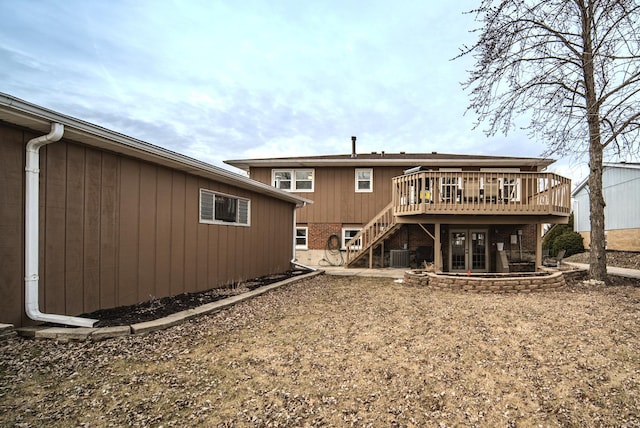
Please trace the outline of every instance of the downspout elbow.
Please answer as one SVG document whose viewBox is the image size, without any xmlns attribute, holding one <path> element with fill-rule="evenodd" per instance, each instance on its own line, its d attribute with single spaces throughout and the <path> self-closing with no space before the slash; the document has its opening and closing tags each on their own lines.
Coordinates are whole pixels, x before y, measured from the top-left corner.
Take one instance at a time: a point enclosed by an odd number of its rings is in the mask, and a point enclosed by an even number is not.
<svg viewBox="0 0 640 428">
<path fill-rule="evenodd" d="M 47 144 L 59 141 L 62 137 L 64 133 L 64 125 L 57 123 L 51 123 L 51 131 L 46 135 L 31 139 L 26 146 L 26 153 L 25 170 L 27 174 L 27 184 L 26 191 L 29 192 L 29 191 L 34 192 L 33 188 L 29 186 L 29 178 L 37 178 L 37 174 L 39 174 L 39 152 L 40 148 Z M 27 197 L 26 203 L 29 202 Z"/>
<path fill-rule="evenodd" d="M 43 146 L 47 144 L 59 141 L 62 137 L 64 133 L 64 125 L 57 123 L 51 123 L 51 130 L 48 134 L 32 139 L 27 143 L 26 148 L 27 151 L 36 152 Z"/>
</svg>

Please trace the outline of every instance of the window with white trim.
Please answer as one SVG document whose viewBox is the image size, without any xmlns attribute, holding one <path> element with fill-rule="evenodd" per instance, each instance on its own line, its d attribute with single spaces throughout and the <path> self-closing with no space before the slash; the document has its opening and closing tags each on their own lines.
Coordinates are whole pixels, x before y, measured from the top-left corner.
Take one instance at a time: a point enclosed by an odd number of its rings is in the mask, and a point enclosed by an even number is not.
<svg viewBox="0 0 640 428">
<path fill-rule="evenodd" d="M 272 172 L 272 178 L 273 186 L 281 190 L 297 192 L 314 192 L 314 176 L 315 172 L 314 169 L 274 169 Z"/>
<path fill-rule="evenodd" d="M 251 200 L 204 189 L 200 189 L 200 223 L 246 226 L 250 226 L 250 201 Z"/>
<path fill-rule="evenodd" d="M 455 202 L 459 202 L 460 194 L 459 190 L 461 187 L 461 177 L 446 176 L 448 177 L 442 177 L 440 181 L 440 193 L 442 201 Z"/>
<path fill-rule="evenodd" d="M 501 188 L 504 201 L 520 202 L 520 178 L 506 177 L 501 179 L 502 183 Z"/>
<path fill-rule="evenodd" d="M 346 249 L 347 243 L 361 231 L 361 228 L 342 228 L 342 249 Z M 361 242 L 361 238 L 359 238 L 354 245 L 353 249 L 360 249 L 362 244 Z"/>
<path fill-rule="evenodd" d="M 499 191 L 501 195 L 501 199 L 506 202 L 508 201 L 519 202 L 520 200 L 520 179 L 518 175 L 512 173 L 518 173 L 522 170 L 519 168 L 481 168 L 480 172 L 486 172 L 497 173 L 490 175 L 498 177 Z"/>
<path fill-rule="evenodd" d="M 296 227 L 296 238 L 295 236 L 296 242 L 295 240 L 296 249 L 304 249 L 304 250 L 308 249 L 308 227 Z"/>
<path fill-rule="evenodd" d="M 442 174 L 440 181 L 440 197 L 442 201 L 451 202 L 460 202 L 461 191 L 462 187 L 462 177 L 457 173 L 462 171 L 462 168 L 440 168 L 439 170 Z"/>
<path fill-rule="evenodd" d="M 373 192 L 373 168 L 368 168 L 364 169 L 356 168 L 355 171 L 355 192 Z"/>
</svg>

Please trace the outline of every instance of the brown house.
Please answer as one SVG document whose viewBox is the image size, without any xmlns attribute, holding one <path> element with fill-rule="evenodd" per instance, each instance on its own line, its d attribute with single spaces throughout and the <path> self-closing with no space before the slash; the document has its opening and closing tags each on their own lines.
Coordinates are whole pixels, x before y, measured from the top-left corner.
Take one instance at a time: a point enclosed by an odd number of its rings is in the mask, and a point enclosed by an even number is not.
<svg viewBox="0 0 640 428">
<path fill-rule="evenodd" d="M 86 122 L 32 104 L 0 92 L 0 261 L 0 322 L 20 326 L 42 321 L 84 326 L 94 324 L 76 316 L 100 309 L 134 304 L 151 299 L 214 288 L 235 282 L 288 270 L 293 256 L 295 209 L 311 201 L 230 172 Z"/>
<path fill-rule="evenodd" d="M 383 266 L 422 266 L 426 263 L 434 263 L 436 269 L 445 271 L 480 272 L 534 269 L 541 264 L 541 226 L 546 223 L 567 223 L 570 212 L 570 179 L 544 171 L 554 160 L 538 158 L 504 157 L 442 154 L 438 153 L 356 153 L 354 136 L 352 153 L 343 155 L 237 160 L 230 160 L 225 163 L 246 171 L 253 179 L 313 200 L 314 204 L 301 209 L 297 212 L 297 257 L 302 263 Z"/>
</svg>

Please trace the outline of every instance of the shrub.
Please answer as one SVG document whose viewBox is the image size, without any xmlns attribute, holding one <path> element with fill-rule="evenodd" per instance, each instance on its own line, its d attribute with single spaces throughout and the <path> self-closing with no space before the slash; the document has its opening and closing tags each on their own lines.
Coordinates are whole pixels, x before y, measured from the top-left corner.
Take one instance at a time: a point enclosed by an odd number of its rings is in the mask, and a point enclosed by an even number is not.
<svg viewBox="0 0 640 428">
<path fill-rule="evenodd" d="M 566 257 L 579 253 L 584 252 L 583 237 L 578 233 L 570 230 L 556 237 L 552 243 L 550 250 L 553 255 L 557 254 L 560 250 L 564 249 L 566 251 L 565 256 Z"/>
<path fill-rule="evenodd" d="M 555 256 L 556 254 L 553 248 L 553 244 L 556 239 L 560 236 L 568 232 L 570 232 L 573 230 L 567 225 L 563 225 L 559 224 L 553 226 L 544 236 L 543 240 L 542 247 L 550 250 L 550 255 Z"/>
<path fill-rule="evenodd" d="M 573 213 L 571 213 L 569 217 L 568 224 L 565 225 L 561 224 L 557 224 L 552 227 L 544 236 L 542 245 L 543 249 L 549 249 L 550 255 L 554 256 L 557 254 L 557 250 L 555 250 L 553 244 L 556 239 L 560 236 L 566 233 L 573 231 Z"/>
</svg>

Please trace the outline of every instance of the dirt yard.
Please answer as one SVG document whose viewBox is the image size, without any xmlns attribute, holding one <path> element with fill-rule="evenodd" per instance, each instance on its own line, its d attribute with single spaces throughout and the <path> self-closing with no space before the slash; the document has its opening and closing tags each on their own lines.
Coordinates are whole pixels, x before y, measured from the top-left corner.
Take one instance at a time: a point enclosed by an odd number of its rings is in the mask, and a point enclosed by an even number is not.
<svg viewBox="0 0 640 428">
<path fill-rule="evenodd" d="M 282 288 L 224 311 L 160 332 L 99 342 L 63 343 L 10 339 L 0 343 L 0 426 L 165 426 L 502 426 L 640 426 L 640 288 L 628 286 L 589 288 L 573 287 L 561 292 L 524 295 L 480 295 L 443 293 L 405 286 L 389 279 L 322 276 Z"/>
</svg>

